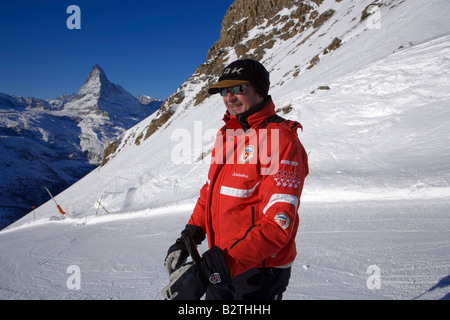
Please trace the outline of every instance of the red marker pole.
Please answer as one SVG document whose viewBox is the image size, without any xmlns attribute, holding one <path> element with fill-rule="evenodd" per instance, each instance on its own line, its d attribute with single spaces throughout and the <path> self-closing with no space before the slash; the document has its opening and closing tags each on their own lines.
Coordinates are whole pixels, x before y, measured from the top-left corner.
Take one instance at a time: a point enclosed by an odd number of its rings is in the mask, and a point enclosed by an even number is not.
<svg viewBox="0 0 450 320">
<path fill-rule="evenodd" d="M 44 186 L 44 187 L 48 193 L 51 197 L 52 199 L 55 203 L 58 210 L 61 214 L 62 215 L 66 214 L 65 213 L 60 206 L 59 206 L 50 192 L 47 188 L 47 187 Z"/>
</svg>

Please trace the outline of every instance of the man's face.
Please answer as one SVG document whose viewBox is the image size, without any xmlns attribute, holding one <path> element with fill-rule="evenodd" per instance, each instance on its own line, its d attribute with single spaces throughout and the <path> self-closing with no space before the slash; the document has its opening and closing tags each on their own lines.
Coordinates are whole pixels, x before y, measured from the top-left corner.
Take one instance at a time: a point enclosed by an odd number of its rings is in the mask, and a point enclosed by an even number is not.
<svg viewBox="0 0 450 320">
<path fill-rule="evenodd" d="M 224 104 L 230 115 L 234 115 L 239 114 L 250 109 L 254 105 L 262 102 L 263 98 L 257 92 L 254 86 L 248 83 L 244 92 L 240 94 L 234 94 L 228 91 L 226 96 L 223 97 Z"/>
</svg>

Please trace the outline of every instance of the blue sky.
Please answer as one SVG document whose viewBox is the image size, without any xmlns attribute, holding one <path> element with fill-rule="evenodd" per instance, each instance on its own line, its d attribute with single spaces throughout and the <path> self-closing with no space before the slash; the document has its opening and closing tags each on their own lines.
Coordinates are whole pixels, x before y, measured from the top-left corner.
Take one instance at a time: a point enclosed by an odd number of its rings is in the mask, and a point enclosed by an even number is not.
<svg viewBox="0 0 450 320">
<path fill-rule="evenodd" d="M 156 98 L 165 99 L 193 74 L 199 64 L 205 62 L 208 49 L 219 39 L 222 19 L 233 0 L 193 0 L 189 1 L 169 0 L 128 0 L 124 1 L 102 0 L 60 0 L 46 1 L 42 0 L 26 1 L 2 1 L 0 5 L 0 92 L 14 95 L 46 99 L 55 98 L 66 93 L 76 93 L 86 79 L 94 64 L 98 64 L 103 68 L 111 82 L 119 84 L 135 96 L 145 94 Z M 71 14 L 66 12 L 69 5 L 77 5 L 81 12 L 81 29 L 68 30 L 66 23 Z"/>
</svg>

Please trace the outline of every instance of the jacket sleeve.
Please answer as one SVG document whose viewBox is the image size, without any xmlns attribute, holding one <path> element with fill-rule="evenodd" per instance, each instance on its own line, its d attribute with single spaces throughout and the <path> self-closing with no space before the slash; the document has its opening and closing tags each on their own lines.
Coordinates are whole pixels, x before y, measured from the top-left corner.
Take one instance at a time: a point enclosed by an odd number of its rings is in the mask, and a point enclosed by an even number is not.
<svg viewBox="0 0 450 320">
<path fill-rule="evenodd" d="M 295 132 L 284 127 L 277 131 L 278 138 L 274 139 L 273 132 L 270 140 L 278 143 L 274 146 L 268 143 L 266 147 L 272 150 L 270 161 L 265 165 L 261 164 L 262 176 L 259 191 L 259 202 L 253 225 L 246 230 L 242 230 L 238 238 L 234 239 L 224 251 L 226 259 L 233 277 L 247 270 L 276 257 L 278 261 L 292 262 L 295 258 L 296 253 L 295 244 L 295 236 L 297 232 L 299 220 L 297 211 L 300 204 L 300 198 L 305 178 L 308 173 L 308 162 L 306 153 Z"/>
</svg>

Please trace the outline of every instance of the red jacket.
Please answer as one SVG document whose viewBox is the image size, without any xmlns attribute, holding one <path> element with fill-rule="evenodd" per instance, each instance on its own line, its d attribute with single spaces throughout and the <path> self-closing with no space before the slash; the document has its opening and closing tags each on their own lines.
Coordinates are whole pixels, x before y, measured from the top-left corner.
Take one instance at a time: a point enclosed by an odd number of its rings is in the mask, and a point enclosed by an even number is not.
<svg viewBox="0 0 450 320">
<path fill-rule="evenodd" d="M 207 235 L 210 248 L 215 245 L 223 250 L 232 277 L 252 268 L 259 267 L 279 267 L 293 262 L 296 256 L 295 238 L 299 222 L 298 211 L 304 180 L 308 173 L 308 161 L 306 153 L 297 136 L 296 130 L 302 126 L 298 123 L 286 120 L 277 123 L 270 120 L 275 114 L 275 107 L 271 99 L 250 115 L 224 116 L 225 126 L 221 128 L 217 135 L 207 182 L 203 187 L 189 223 L 201 228 Z"/>
</svg>

